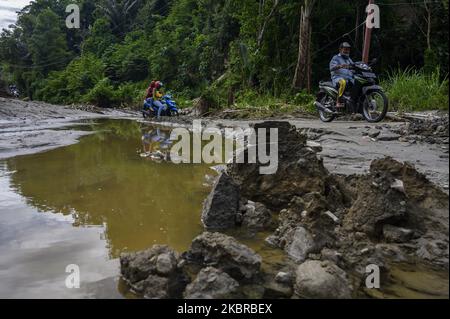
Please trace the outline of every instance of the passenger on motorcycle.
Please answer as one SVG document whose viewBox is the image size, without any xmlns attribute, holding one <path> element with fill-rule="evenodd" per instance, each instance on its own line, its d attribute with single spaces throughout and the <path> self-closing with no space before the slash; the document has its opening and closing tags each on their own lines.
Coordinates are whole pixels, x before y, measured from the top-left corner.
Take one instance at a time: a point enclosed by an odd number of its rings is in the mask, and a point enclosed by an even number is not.
<svg viewBox="0 0 450 319">
<path fill-rule="evenodd" d="M 158 81 L 153 81 L 147 91 L 147 95 L 144 104 L 144 108 L 147 108 L 152 109 L 152 106 L 155 106 L 157 109 L 157 118 L 159 119 L 161 115 L 162 112 L 165 111 L 167 106 L 161 102 L 161 99 L 164 95 L 162 90 L 164 86 L 162 82 Z"/>
<path fill-rule="evenodd" d="M 164 96 L 163 91 L 162 92 L 164 86 L 162 82 L 158 81 L 157 83 L 156 81 L 155 87 L 153 91 L 153 105 L 158 108 L 157 114 L 157 118 L 159 119 L 161 115 L 162 112 L 166 110 L 167 106 L 161 102 L 161 98 Z"/>
<path fill-rule="evenodd" d="M 335 55 L 332 59 L 329 66 L 332 80 L 335 86 L 339 85 L 339 92 L 336 107 L 343 107 L 342 97 L 346 89 L 348 81 L 353 84 L 354 82 L 353 71 L 349 68 L 353 63 L 352 59 L 350 58 L 351 46 L 348 42 L 345 42 L 340 45 L 339 54 Z"/>
<path fill-rule="evenodd" d="M 146 92 L 146 95 L 144 101 L 144 109 L 148 109 L 150 110 L 152 109 L 153 101 L 153 91 L 155 87 L 157 81 L 155 80 L 151 82 Z"/>
</svg>

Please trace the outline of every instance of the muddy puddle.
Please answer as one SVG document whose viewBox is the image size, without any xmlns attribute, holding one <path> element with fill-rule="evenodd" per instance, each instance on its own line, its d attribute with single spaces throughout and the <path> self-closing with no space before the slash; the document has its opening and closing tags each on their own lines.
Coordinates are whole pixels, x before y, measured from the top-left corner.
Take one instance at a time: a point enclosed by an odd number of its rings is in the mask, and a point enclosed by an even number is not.
<svg viewBox="0 0 450 319">
<path fill-rule="evenodd" d="M 211 188 L 205 175 L 216 175 L 209 165 L 176 165 L 164 160 L 171 145 L 169 139 L 170 131 L 129 120 L 89 120 L 69 129 L 93 132 L 81 138 L 79 143 L 36 154 L 22 156 L 0 161 L 0 298 L 134 298 L 120 278 L 118 257 L 121 252 L 142 250 L 157 244 L 166 244 L 180 252 L 187 250 L 193 238 L 203 231 L 200 219 L 202 203 Z M 398 266 L 392 276 L 389 289 L 372 296 L 376 298 L 423 298 L 448 297 L 448 275 Z M 286 262 L 285 257 L 281 250 L 270 249 L 264 243 L 264 239 L 268 234 L 260 234 L 255 238 L 237 238 L 260 254 L 265 262 L 262 268 L 282 269 Z M 68 265 L 77 265 L 80 270 L 81 285 L 79 289 L 67 289 L 66 282 Z"/>
<path fill-rule="evenodd" d="M 132 121 L 104 120 L 97 123 L 78 125 L 76 130 L 95 130 L 99 132 L 82 138 L 79 143 L 42 153 L 18 157 L 0 162 L 0 293 L 0 297 L 10 298 L 17 297 L 119 297 L 117 276 L 119 272 L 118 257 L 121 252 L 145 249 L 155 244 L 167 244 L 180 251 L 186 250 L 193 238 L 202 231 L 200 220 L 202 202 L 210 188 L 205 184 L 205 174 L 215 174 L 207 165 L 177 165 L 143 155 L 143 150 L 163 153 L 168 146 L 168 131 L 154 129 Z M 80 267 L 81 288 L 69 290 L 65 287 L 66 265 L 75 264 Z"/>
</svg>

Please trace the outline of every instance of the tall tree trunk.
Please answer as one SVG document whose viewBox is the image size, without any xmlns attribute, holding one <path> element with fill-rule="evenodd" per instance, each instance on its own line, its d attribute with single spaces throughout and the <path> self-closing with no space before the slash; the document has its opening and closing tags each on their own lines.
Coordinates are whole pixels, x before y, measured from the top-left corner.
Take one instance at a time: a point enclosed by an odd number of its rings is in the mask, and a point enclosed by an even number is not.
<svg viewBox="0 0 450 319">
<path fill-rule="evenodd" d="M 426 35 L 427 45 L 428 50 L 431 50 L 431 18 L 432 20 L 431 13 L 431 7 L 428 6 L 426 1 L 424 1 L 425 8 L 427 15 L 426 19 L 427 25 L 427 31 Z"/>
<path fill-rule="evenodd" d="M 274 14 L 279 4 L 279 0 L 274 0 L 274 3 L 272 8 L 269 14 L 264 20 L 260 28 L 260 30 L 257 38 L 257 42 L 258 48 L 261 47 L 266 27 L 268 23 Z M 264 12 L 263 7 L 261 9 L 262 11 L 260 12 Z M 264 2 L 263 1 L 262 6 L 264 6 Z"/>
<path fill-rule="evenodd" d="M 356 20 L 355 27 L 356 29 L 354 43 L 355 47 L 359 47 L 360 30 L 359 23 L 360 25 L 361 13 L 361 6 L 359 2 L 357 2 L 356 7 Z"/>
<path fill-rule="evenodd" d="M 312 35 L 311 17 L 312 11 L 316 0 L 305 0 L 303 5 L 301 7 L 300 14 L 299 37 L 299 46 L 297 63 L 293 80 L 292 84 L 292 88 L 297 89 L 305 89 L 310 90 L 311 76 L 311 33 Z"/>
</svg>

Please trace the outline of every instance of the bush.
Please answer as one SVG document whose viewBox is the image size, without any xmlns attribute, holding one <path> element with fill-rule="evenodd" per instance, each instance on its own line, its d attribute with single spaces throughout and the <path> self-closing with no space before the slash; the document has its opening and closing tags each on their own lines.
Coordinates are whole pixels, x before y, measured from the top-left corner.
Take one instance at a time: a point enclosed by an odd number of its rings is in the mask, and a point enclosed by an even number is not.
<svg viewBox="0 0 450 319">
<path fill-rule="evenodd" d="M 145 92 L 146 94 L 147 83 L 142 82 L 140 83 L 126 83 L 119 86 L 116 91 L 116 98 L 122 107 L 130 107 L 136 109 L 141 108 L 143 103 Z"/>
<path fill-rule="evenodd" d="M 116 106 L 119 102 L 117 96 L 117 92 L 111 84 L 109 78 L 104 78 L 96 84 L 94 88 L 87 94 L 82 98 L 85 102 L 94 104 L 100 107 L 112 107 Z"/>
<path fill-rule="evenodd" d="M 51 72 L 47 78 L 42 83 L 36 94 L 36 98 L 52 103 L 78 103 L 83 95 L 88 94 L 103 77 L 103 66 L 100 60 L 91 54 L 84 54 L 84 55 L 72 61 L 64 70 L 60 71 Z"/>
<path fill-rule="evenodd" d="M 387 79 L 382 82 L 383 87 L 384 87 L 390 100 L 391 108 L 397 111 L 404 112 L 410 111 L 439 110 L 447 110 L 449 101 L 449 85 L 447 77 L 442 78 L 438 68 L 430 74 L 410 68 L 405 70 L 397 70 L 389 73 Z"/>
</svg>

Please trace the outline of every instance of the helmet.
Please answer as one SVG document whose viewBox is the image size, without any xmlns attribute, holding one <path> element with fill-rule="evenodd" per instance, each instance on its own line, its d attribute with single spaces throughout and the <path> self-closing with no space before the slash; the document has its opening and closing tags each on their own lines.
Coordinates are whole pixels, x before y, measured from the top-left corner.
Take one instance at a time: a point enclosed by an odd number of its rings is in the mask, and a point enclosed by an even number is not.
<svg viewBox="0 0 450 319">
<path fill-rule="evenodd" d="M 346 48 L 352 48 L 352 47 L 348 42 L 345 42 L 341 43 L 339 48 L 341 49 Z"/>
<path fill-rule="evenodd" d="M 164 84 L 162 82 L 158 81 L 157 83 L 156 81 L 155 87 L 158 89 L 164 87 Z"/>
</svg>

